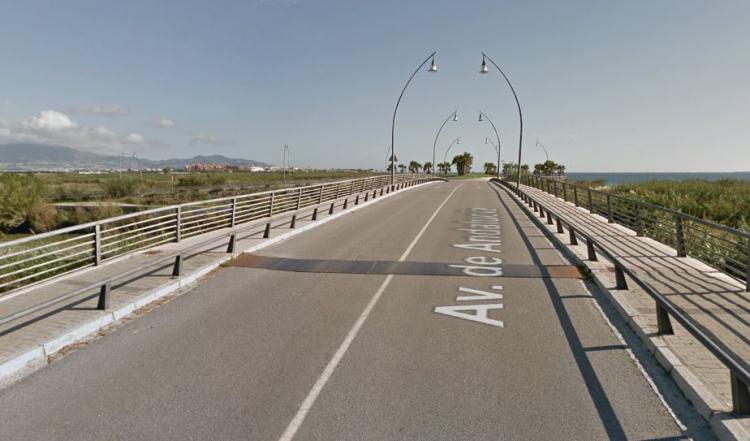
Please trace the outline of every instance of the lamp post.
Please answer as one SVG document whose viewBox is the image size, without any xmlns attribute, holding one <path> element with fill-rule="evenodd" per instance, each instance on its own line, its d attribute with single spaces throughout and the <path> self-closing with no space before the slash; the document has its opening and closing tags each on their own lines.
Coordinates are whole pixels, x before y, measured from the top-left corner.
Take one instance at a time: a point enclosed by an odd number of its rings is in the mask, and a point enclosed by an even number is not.
<svg viewBox="0 0 750 441">
<path fill-rule="evenodd" d="M 288 154 L 289 150 L 288 145 L 284 145 L 283 150 L 283 158 L 282 162 L 283 174 L 283 183 L 286 184 L 286 176 L 288 161 Z"/>
<path fill-rule="evenodd" d="M 447 155 L 449 151 L 453 146 L 453 145 L 460 144 L 460 137 L 457 137 L 452 141 L 446 150 L 444 156 L 444 163 L 447 162 Z M 447 169 L 444 173 L 444 178 L 447 174 Z"/>
<path fill-rule="evenodd" d="M 428 72 L 437 72 L 437 67 L 435 61 L 436 50 L 434 52 L 427 57 L 414 71 L 405 84 L 399 96 L 394 109 L 392 120 L 391 147 L 391 175 L 390 184 L 393 185 L 395 180 L 395 151 L 394 147 L 395 139 L 395 122 L 397 113 L 400 103 L 405 91 L 414 77 L 425 64 L 429 61 L 432 61 Z"/>
<path fill-rule="evenodd" d="M 493 129 L 496 135 L 497 140 L 497 144 L 498 145 L 494 146 L 497 154 L 497 168 L 496 173 L 498 180 L 500 176 L 500 140 L 498 132 L 494 124 L 488 116 L 481 111 L 479 113 L 478 122 L 482 122 L 484 117 L 489 122 Z M 490 138 L 486 138 L 485 144 L 487 144 Z"/>
<path fill-rule="evenodd" d="M 498 160 L 496 174 L 496 175 L 499 180 L 499 176 L 500 172 L 499 173 L 500 164 L 498 148 L 498 145 L 494 145 L 496 144 L 488 137 L 485 137 L 485 144 L 490 144 L 498 154 Z"/>
<path fill-rule="evenodd" d="M 549 161 L 549 157 L 548 152 L 544 145 L 537 140 L 536 142 L 536 146 L 541 148 L 544 152 L 546 156 L 546 160 Z"/>
<path fill-rule="evenodd" d="M 456 110 L 450 114 L 443 123 L 440 127 L 436 135 L 433 145 L 433 153 L 432 157 L 433 175 L 434 173 L 435 163 L 436 145 L 440 134 L 442 130 L 448 121 L 452 119 L 454 122 L 458 121 L 457 114 L 457 110 Z"/>
<path fill-rule="evenodd" d="M 521 166 L 522 148 L 523 126 L 523 120 L 521 108 L 516 92 L 507 76 L 499 66 L 488 56 L 482 52 L 483 58 L 479 73 L 481 74 L 485 74 L 489 72 L 486 62 L 488 59 L 502 75 L 509 87 L 514 97 L 517 107 L 520 127 L 519 132 L 518 164 L 517 179 L 517 191 L 520 191 Z"/>
</svg>

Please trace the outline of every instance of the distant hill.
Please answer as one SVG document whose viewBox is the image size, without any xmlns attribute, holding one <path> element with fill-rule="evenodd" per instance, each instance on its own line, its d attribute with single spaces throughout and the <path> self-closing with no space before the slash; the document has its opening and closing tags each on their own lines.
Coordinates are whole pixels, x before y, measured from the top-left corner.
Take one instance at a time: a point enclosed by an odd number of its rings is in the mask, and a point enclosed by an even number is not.
<svg viewBox="0 0 750 441">
<path fill-rule="evenodd" d="M 120 156 L 99 154 L 77 150 L 69 147 L 27 143 L 0 144 L 0 171 L 43 171 L 84 170 L 115 170 L 120 169 L 122 160 L 125 168 L 136 168 L 136 164 L 132 158 L 126 157 L 123 161 Z M 157 160 L 138 158 L 141 167 L 148 169 L 161 169 L 167 167 L 175 169 L 184 169 L 188 164 L 201 163 L 226 164 L 236 166 L 259 166 L 264 167 L 269 165 L 258 161 L 226 157 L 221 155 L 214 155 L 204 156 L 200 155 L 192 158 Z"/>
</svg>

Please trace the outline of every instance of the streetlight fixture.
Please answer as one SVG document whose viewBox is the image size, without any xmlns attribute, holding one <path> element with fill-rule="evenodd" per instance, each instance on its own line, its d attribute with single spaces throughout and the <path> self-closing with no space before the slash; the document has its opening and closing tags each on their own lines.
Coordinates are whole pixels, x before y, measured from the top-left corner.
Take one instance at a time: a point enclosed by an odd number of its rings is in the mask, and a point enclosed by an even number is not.
<svg viewBox="0 0 750 441">
<path fill-rule="evenodd" d="M 434 175 L 434 169 L 436 165 L 435 163 L 436 145 L 439 136 L 442 130 L 446 124 L 449 120 L 456 122 L 458 121 L 457 114 L 457 110 L 456 110 L 450 114 L 443 123 L 440 127 L 436 135 L 433 145 L 433 152 L 432 159 L 433 173 Z"/>
<path fill-rule="evenodd" d="M 489 117 L 480 110 L 478 120 L 479 122 L 483 122 L 485 117 L 488 122 L 489 122 L 493 129 L 495 133 L 497 140 L 497 145 L 492 144 L 495 148 L 497 155 L 497 164 L 496 175 L 499 180 L 500 176 L 500 148 L 501 144 L 498 132 L 494 124 Z M 485 144 L 488 144 L 489 138 L 486 138 Z M 483 66 L 486 68 L 486 65 Z"/>
<path fill-rule="evenodd" d="M 452 141 L 446 150 L 444 156 L 444 163 L 447 162 L 447 155 L 449 151 L 453 146 L 453 145 L 460 144 L 460 137 L 457 137 Z M 447 175 L 447 171 L 446 169 L 443 176 L 445 177 Z"/>
<path fill-rule="evenodd" d="M 391 154 L 391 177 L 390 182 L 392 186 L 395 181 L 395 150 L 394 146 L 395 142 L 395 122 L 397 113 L 400 103 L 405 91 L 414 77 L 425 64 L 430 60 L 431 62 L 428 72 L 434 73 L 437 72 L 437 66 L 435 60 L 436 51 L 435 51 L 427 57 L 414 71 L 405 84 L 400 94 L 395 106 L 392 119 Z"/>
<path fill-rule="evenodd" d="M 482 63 L 479 72 L 481 74 L 485 74 L 489 72 L 489 70 L 486 62 L 488 61 L 498 70 L 505 80 L 509 87 L 514 97 L 517 107 L 519 118 L 519 123 L 520 127 L 519 132 L 518 165 L 517 176 L 517 191 L 520 191 L 521 166 L 522 150 L 523 124 L 523 120 L 521 108 L 517 95 L 508 77 L 498 65 L 488 56 L 482 52 Z"/>
</svg>

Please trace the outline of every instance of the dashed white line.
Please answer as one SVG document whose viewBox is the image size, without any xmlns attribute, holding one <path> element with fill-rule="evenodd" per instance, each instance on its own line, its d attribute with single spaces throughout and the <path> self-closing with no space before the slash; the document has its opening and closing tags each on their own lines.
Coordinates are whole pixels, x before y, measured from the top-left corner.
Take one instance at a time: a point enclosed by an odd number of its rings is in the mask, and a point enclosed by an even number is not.
<svg viewBox="0 0 750 441">
<path fill-rule="evenodd" d="M 300 406 L 297 412 L 278 441 L 289 441 L 293 439 L 319 395 L 360 330 L 385 290 L 393 279 L 393 275 L 388 275 L 368 303 L 347 334 L 345 338 L 314 384 L 312 388 Z M 464 183 L 455 188 L 437 208 L 398 260 L 402 263 L 408 256 L 416 244 L 442 208 L 452 196 Z"/>
</svg>

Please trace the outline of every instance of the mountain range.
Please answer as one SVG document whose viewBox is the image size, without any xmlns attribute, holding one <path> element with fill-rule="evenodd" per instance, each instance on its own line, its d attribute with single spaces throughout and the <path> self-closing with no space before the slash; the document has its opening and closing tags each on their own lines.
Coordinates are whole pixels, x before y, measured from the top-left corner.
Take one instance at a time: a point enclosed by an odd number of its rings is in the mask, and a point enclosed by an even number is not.
<svg viewBox="0 0 750 441">
<path fill-rule="evenodd" d="M 102 170 L 118 170 L 122 168 L 162 169 L 168 167 L 176 170 L 183 169 L 188 165 L 197 163 L 218 164 L 245 167 L 257 166 L 265 167 L 269 165 L 259 161 L 227 157 L 220 155 L 197 156 L 190 158 L 155 160 L 140 158 L 136 160 L 131 156 L 125 156 L 107 155 L 83 151 L 68 147 L 62 146 L 26 143 L 13 143 L 0 145 L 0 171 L 61 171 Z"/>
</svg>

